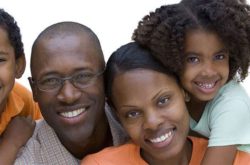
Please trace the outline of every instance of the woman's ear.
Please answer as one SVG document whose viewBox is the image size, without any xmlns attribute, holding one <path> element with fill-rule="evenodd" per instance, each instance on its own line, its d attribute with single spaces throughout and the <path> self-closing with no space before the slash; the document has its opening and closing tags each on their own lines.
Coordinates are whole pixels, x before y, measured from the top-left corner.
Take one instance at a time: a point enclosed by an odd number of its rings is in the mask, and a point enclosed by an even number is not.
<svg viewBox="0 0 250 165">
<path fill-rule="evenodd" d="M 25 70 L 26 64 L 25 56 L 23 55 L 22 55 L 16 59 L 15 66 L 16 64 L 15 72 L 15 76 L 16 78 L 20 78 L 23 74 Z"/>
<path fill-rule="evenodd" d="M 189 102 L 191 99 L 189 95 L 186 91 L 184 91 L 185 93 L 184 92 L 185 96 L 185 102 Z"/>
</svg>

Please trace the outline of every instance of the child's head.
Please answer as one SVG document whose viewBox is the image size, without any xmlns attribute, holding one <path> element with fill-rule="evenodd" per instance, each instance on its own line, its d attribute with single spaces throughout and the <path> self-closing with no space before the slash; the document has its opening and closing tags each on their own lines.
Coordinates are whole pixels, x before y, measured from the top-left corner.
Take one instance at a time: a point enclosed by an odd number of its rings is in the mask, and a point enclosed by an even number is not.
<svg viewBox="0 0 250 165">
<path fill-rule="evenodd" d="M 250 21 L 249 8 L 245 3 L 241 3 L 235 0 L 184 0 L 181 3 L 173 5 L 163 6 L 147 16 L 139 23 L 138 27 L 135 31 L 133 38 L 139 43 L 149 48 L 154 56 L 160 60 L 165 65 L 171 65 L 173 70 L 179 74 L 184 87 L 191 95 L 195 95 L 194 90 L 189 88 L 198 88 L 204 95 L 211 94 L 206 98 L 198 98 L 206 101 L 211 99 L 222 85 L 233 78 L 237 75 L 241 81 L 247 76 L 250 59 Z M 203 35 L 193 43 L 189 40 L 195 40 L 196 33 Z M 192 78 L 188 80 L 184 78 L 187 72 L 191 74 Z M 187 69 L 193 69 L 194 73 Z M 216 44 L 211 42 L 215 40 Z"/>
<path fill-rule="evenodd" d="M 114 108 L 123 126 L 133 141 L 143 149 L 142 156 L 145 160 L 152 163 L 151 161 L 164 161 L 174 157 L 179 158 L 183 155 L 182 151 L 186 148 L 185 144 L 189 128 L 189 117 L 185 103 L 185 94 L 178 82 L 178 80 L 175 75 L 168 70 L 167 67 L 164 67 L 155 59 L 151 55 L 147 50 L 142 48 L 135 43 L 130 43 L 123 46 L 113 53 L 107 63 L 107 67 L 105 73 L 106 92 L 109 101 Z"/>
<path fill-rule="evenodd" d="M 21 36 L 19 27 L 18 27 L 16 22 L 12 16 L 11 16 L 6 12 L 2 9 L 0 9 L 0 74 L 0 112 L 3 110 L 6 104 L 7 98 L 9 94 L 13 87 L 15 80 L 15 78 L 20 78 L 22 75 L 24 71 L 25 67 L 25 60 L 23 48 L 23 44 L 21 40 Z"/>
</svg>

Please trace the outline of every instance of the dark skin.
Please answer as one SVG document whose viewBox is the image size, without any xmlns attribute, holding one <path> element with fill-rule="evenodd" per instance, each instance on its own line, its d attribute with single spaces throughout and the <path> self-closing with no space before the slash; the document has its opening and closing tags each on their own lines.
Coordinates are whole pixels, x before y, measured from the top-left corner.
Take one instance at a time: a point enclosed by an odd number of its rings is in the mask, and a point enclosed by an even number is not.
<svg viewBox="0 0 250 165">
<path fill-rule="evenodd" d="M 35 127 L 35 121 L 30 117 L 26 117 L 16 116 L 11 120 L 6 129 L 1 137 L 0 142 L 0 148 L 1 146 L 0 155 L 0 160 L 1 164 L 9 165 L 13 164 L 17 154 L 19 150 L 27 141 L 32 135 L 33 132 Z"/>
<path fill-rule="evenodd" d="M 80 89 L 74 86 L 70 81 L 66 80 L 59 90 L 51 92 L 41 91 L 36 85 L 31 83 L 34 99 L 38 102 L 43 116 L 47 123 L 53 128 L 61 142 L 68 151 L 78 159 L 82 159 L 87 154 L 96 152 L 107 146 L 112 145 L 112 140 L 111 135 L 106 117 L 104 113 L 104 107 L 105 99 L 103 83 L 103 76 L 101 75 L 92 81 L 90 85 L 84 89 Z M 104 70 L 104 61 L 100 46 L 89 32 L 81 29 L 72 29 L 66 28 L 65 32 L 61 32 L 46 36 L 46 34 L 38 39 L 33 47 L 31 66 L 32 78 L 35 80 L 39 80 L 47 76 L 69 77 L 78 72 L 90 72 L 94 74 Z M 67 113 L 76 112 L 80 110 L 84 111 L 73 117 L 67 117 L 62 114 Z"/>
</svg>

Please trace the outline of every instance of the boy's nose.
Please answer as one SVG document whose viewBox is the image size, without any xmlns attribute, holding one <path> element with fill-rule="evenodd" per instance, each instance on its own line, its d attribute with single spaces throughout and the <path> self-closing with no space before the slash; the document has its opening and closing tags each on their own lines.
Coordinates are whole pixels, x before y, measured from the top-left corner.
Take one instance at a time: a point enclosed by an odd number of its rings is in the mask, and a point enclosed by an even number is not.
<svg viewBox="0 0 250 165">
<path fill-rule="evenodd" d="M 69 104 L 73 103 L 80 98 L 82 92 L 79 89 L 75 88 L 73 84 L 68 80 L 66 80 L 62 86 L 62 87 L 58 93 L 57 98 L 59 101 Z"/>
</svg>

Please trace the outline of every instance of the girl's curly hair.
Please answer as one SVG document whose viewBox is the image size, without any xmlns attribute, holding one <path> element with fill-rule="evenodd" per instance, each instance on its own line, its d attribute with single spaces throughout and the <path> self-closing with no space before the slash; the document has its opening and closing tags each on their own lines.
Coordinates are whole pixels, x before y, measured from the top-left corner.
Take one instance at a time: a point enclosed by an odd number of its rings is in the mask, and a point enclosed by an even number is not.
<svg viewBox="0 0 250 165">
<path fill-rule="evenodd" d="M 174 72 L 179 73 L 182 71 L 184 62 L 184 54 L 183 54 L 185 35 L 190 29 L 203 29 L 210 32 L 216 33 L 220 38 L 229 52 L 229 80 L 233 79 L 238 73 L 238 77 L 241 81 L 245 79 L 247 75 L 250 62 L 250 8 L 246 3 L 239 0 L 182 0 L 182 2 L 175 4 L 162 6 L 144 17 L 139 23 L 137 29 L 135 30 L 132 38 L 141 45 L 150 49 L 153 55 L 157 58 L 166 66 L 172 68 Z"/>
</svg>

